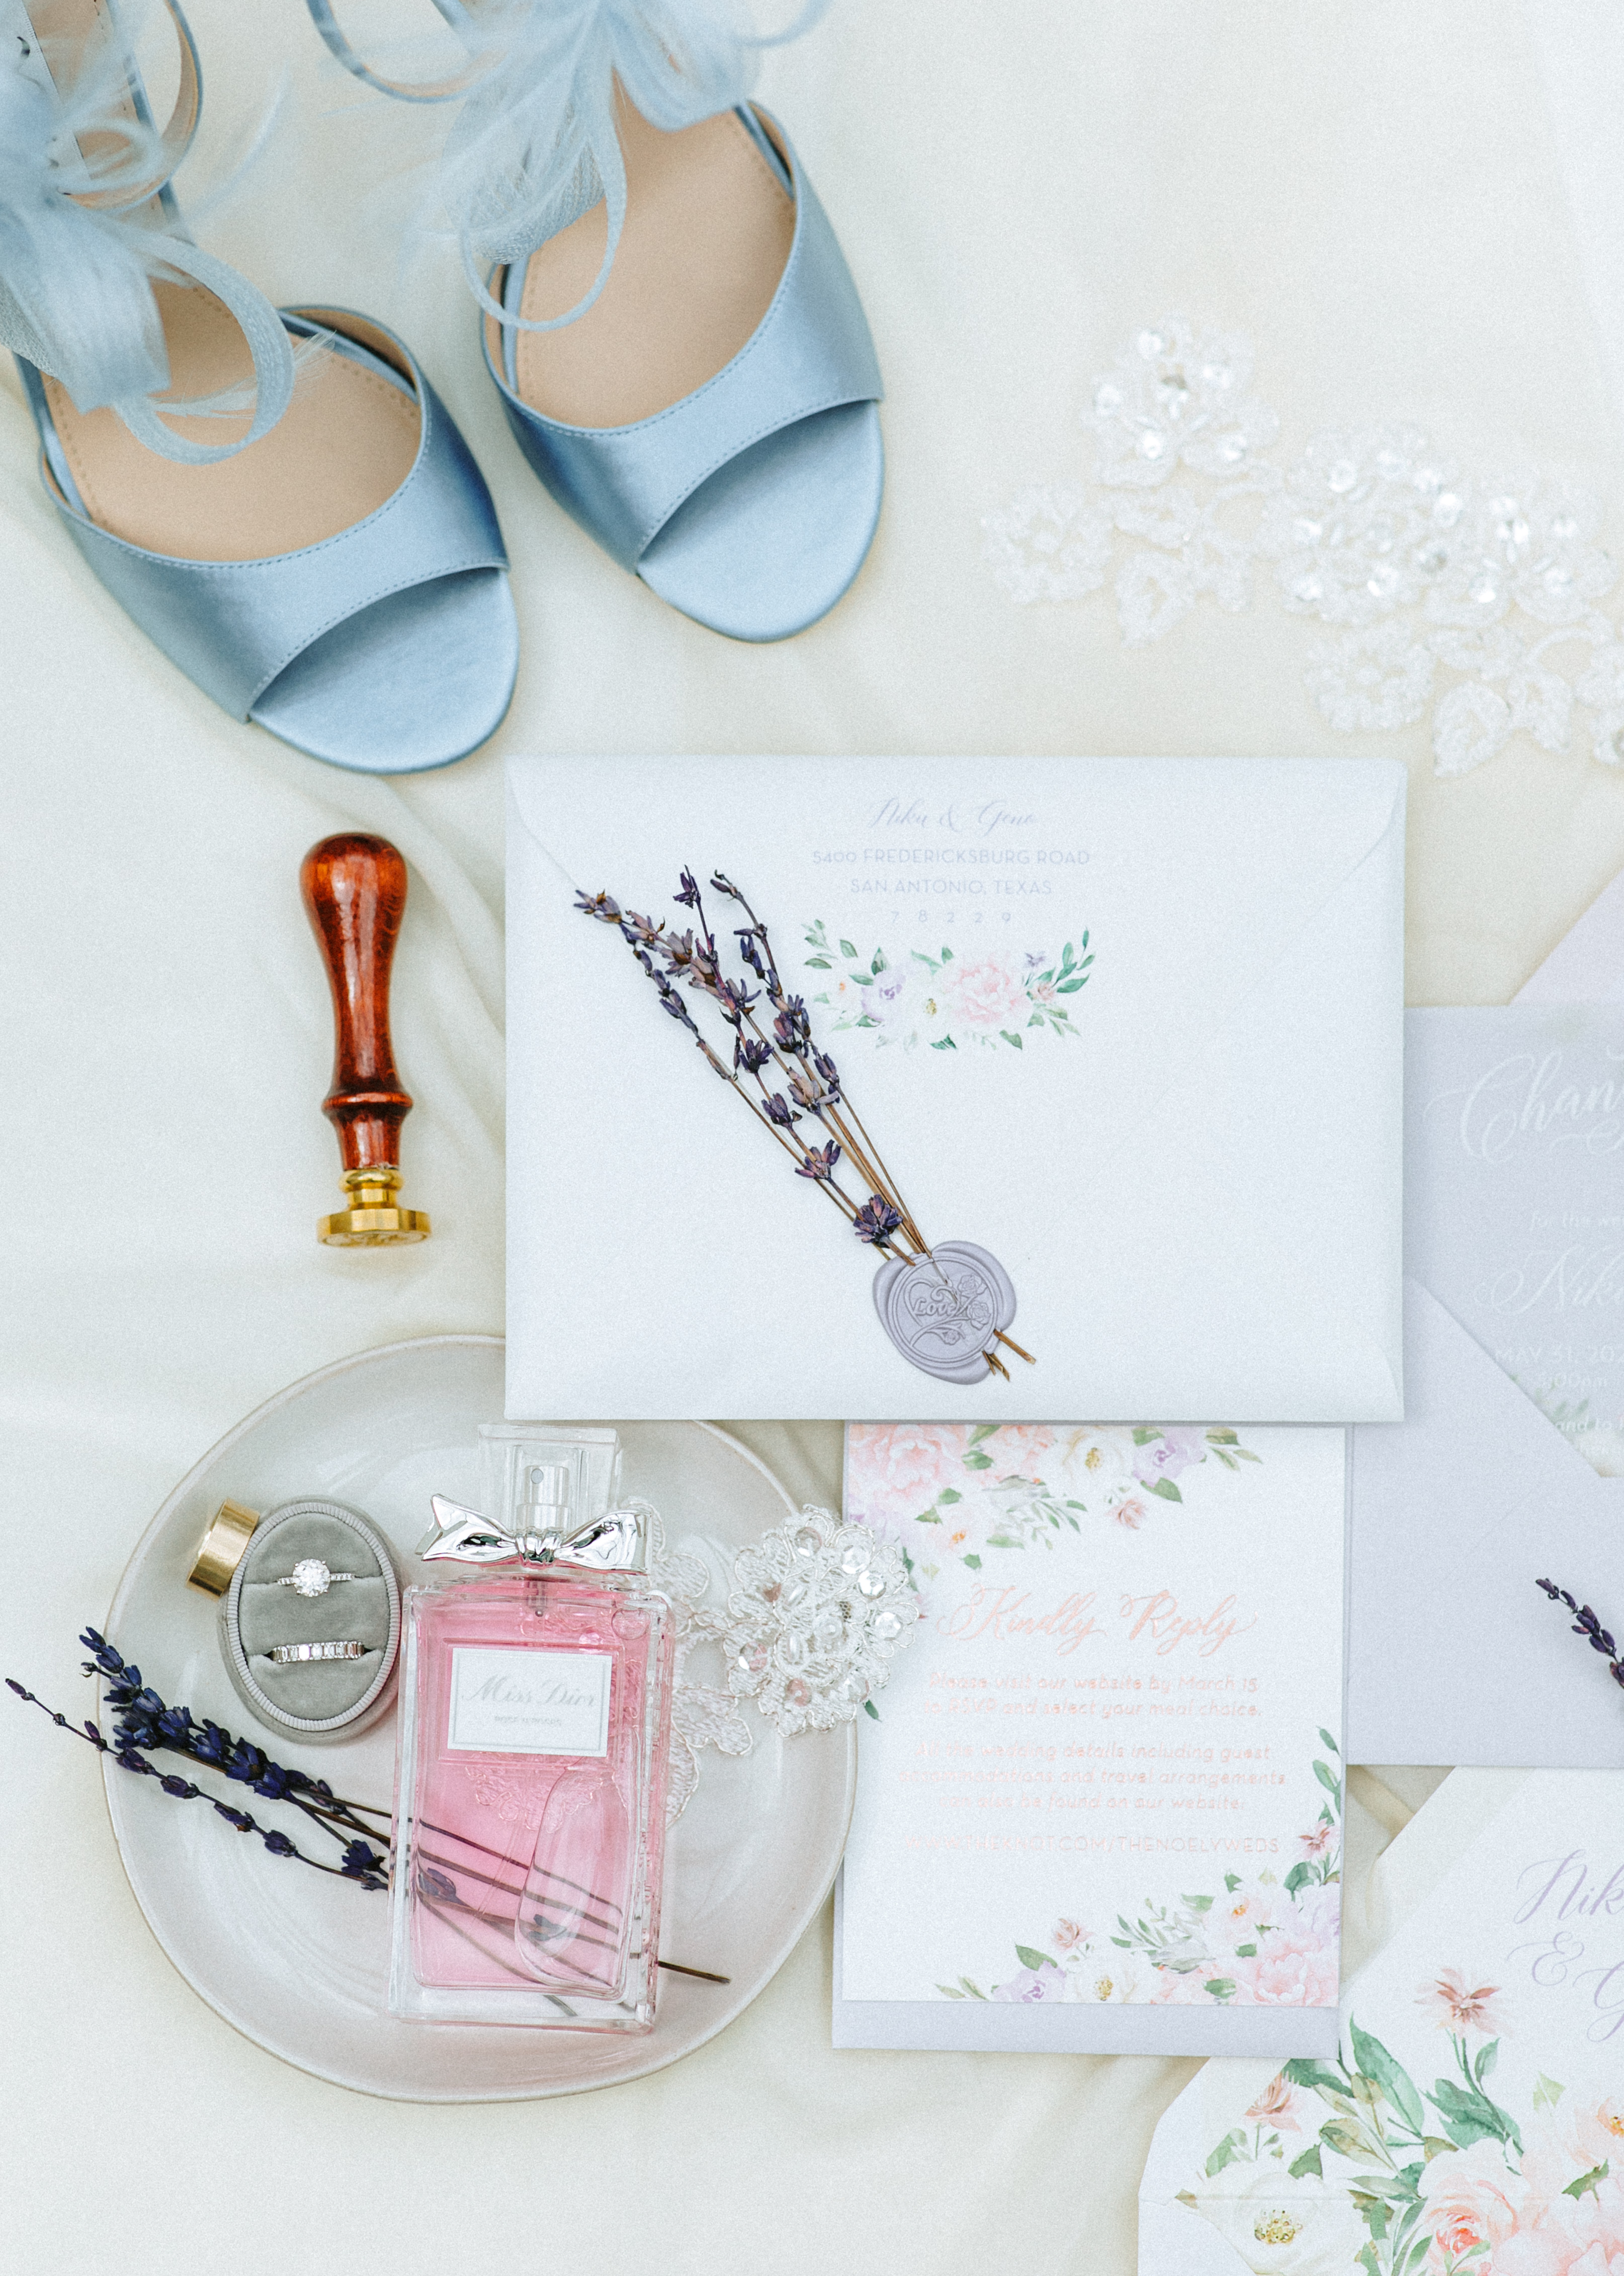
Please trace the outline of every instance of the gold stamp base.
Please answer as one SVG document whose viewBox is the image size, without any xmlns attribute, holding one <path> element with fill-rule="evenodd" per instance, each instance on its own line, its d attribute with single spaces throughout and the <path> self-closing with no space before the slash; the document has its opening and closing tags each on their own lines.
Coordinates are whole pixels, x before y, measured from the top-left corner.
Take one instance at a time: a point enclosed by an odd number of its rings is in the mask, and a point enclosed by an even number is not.
<svg viewBox="0 0 1624 2276">
<path fill-rule="evenodd" d="M 402 1173 L 391 1165 L 378 1165 L 346 1172 L 342 1181 L 352 1205 L 318 1220 L 318 1237 L 324 1244 L 340 1246 L 378 1246 L 419 1241 L 431 1236 L 431 1222 L 427 1214 L 399 1206 L 397 1198 Z"/>
</svg>

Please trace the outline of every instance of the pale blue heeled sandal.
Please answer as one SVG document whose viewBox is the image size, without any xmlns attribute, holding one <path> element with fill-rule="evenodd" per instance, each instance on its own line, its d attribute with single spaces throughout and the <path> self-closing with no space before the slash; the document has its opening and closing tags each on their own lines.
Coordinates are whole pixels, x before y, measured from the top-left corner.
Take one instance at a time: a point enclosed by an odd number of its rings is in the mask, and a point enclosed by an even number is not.
<svg viewBox="0 0 1624 2276">
<path fill-rule="evenodd" d="M 307 0 L 318 28 L 348 69 L 382 91 L 416 101 L 462 100 L 442 172 L 484 321 L 486 361 L 521 450 L 552 496 L 613 558 L 682 612 L 721 633 L 755 642 L 785 638 L 820 620 L 846 592 L 868 554 L 884 489 L 878 365 L 859 299 L 831 226 L 777 124 L 744 100 L 759 42 L 709 17 L 702 0 L 671 0 L 635 16 L 598 0 L 435 0 L 472 57 L 465 73 L 417 85 L 386 77 L 358 57 L 336 21 L 331 0 Z M 741 130 L 760 178 L 741 184 L 752 197 L 767 183 L 792 213 L 787 251 L 757 299 L 765 307 L 744 338 L 729 338 L 706 375 L 667 398 L 651 375 L 659 406 L 635 418 L 602 416 L 581 360 L 561 377 L 541 369 L 535 338 L 578 325 L 606 293 L 620 249 L 638 239 L 639 183 L 659 169 L 658 145 L 719 118 Z M 534 314 L 580 269 L 580 252 L 563 240 L 594 228 L 604 248 L 591 287 L 560 315 Z M 623 344 L 636 330 L 623 306 L 611 338 Z M 793 36 L 822 10 L 816 0 L 783 37 Z"/>
<path fill-rule="evenodd" d="M 462 438 L 405 347 L 382 327 L 344 310 L 275 310 L 236 273 L 189 243 L 166 184 L 194 134 L 201 89 L 193 46 L 177 0 L 162 0 L 182 47 L 181 91 L 170 125 L 159 133 L 115 20 L 87 0 L 78 42 L 75 0 L 38 9 L 63 43 L 42 55 L 21 0 L 0 3 L 0 343 L 13 349 L 40 434 L 43 484 L 88 565 L 148 637 L 216 703 L 310 755 L 350 768 L 392 774 L 451 763 L 487 740 L 506 713 L 517 672 L 517 637 L 502 542 L 487 489 Z M 193 368 L 223 374 L 212 389 L 169 395 L 178 342 Z M 200 422 L 230 421 L 238 432 L 223 443 L 199 437 Z M 241 365 L 243 342 L 252 366 L 252 417 Z"/>
</svg>

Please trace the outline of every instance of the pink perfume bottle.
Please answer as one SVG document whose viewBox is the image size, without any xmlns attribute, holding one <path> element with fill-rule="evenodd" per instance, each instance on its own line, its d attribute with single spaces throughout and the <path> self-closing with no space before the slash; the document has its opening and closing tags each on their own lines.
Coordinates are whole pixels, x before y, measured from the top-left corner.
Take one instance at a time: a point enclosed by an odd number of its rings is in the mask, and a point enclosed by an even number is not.
<svg viewBox="0 0 1624 2276">
<path fill-rule="evenodd" d="M 674 1635 L 670 1605 L 646 1581 L 648 1511 L 634 1505 L 573 1525 L 570 1461 L 528 1463 L 510 1530 L 436 1496 L 437 1533 L 420 1553 L 447 1576 L 404 1592 L 389 2003 L 393 2014 L 413 2020 L 646 2031 L 654 2022 Z"/>
</svg>

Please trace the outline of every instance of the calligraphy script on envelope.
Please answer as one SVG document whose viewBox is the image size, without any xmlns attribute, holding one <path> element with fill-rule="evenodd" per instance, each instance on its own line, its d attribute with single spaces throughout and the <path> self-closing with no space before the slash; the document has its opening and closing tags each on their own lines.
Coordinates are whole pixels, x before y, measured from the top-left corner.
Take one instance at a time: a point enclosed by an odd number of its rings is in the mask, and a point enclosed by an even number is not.
<svg viewBox="0 0 1624 2276">
<path fill-rule="evenodd" d="M 1618 987 L 1612 893 L 1577 925 L 1552 960 L 1552 976 L 1509 1008 L 1415 1012 L 1407 1015 L 1407 1413 L 1403 1423 L 1363 1428 L 1354 1435 L 1348 1728 L 1355 1759 L 1372 1762 L 1594 1766 L 1624 1764 L 1624 1702 L 1563 1611 L 1534 1585 L 1551 1577 L 1624 1634 L 1624 1005 L 1600 1001 L 1563 1006 L 1547 1000 L 1559 985 L 1595 991 L 1598 975 L 1585 973 L 1584 939 L 1596 940 L 1606 983 Z"/>
<path fill-rule="evenodd" d="M 1379 1884 L 1399 1923 L 1342 1995 L 1341 2045 L 1332 2059 L 1207 2065 L 1159 2122 L 1140 2194 L 1140 2276 L 1311 2276 L 1341 2270 L 1387 2276 L 1605 2276 L 1624 2263 L 1624 1778 L 1603 1771 L 1506 1775 L 1465 1771 L 1450 1779 L 1378 1865 Z"/>
<path fill-rule="evenodd" d="M 1379 760 L 529 759 L 509 765 L 509 1412 L 1025 1420 L 1066 1413 L 1336 1422 L 1401 1414 L 1400 1227 L 1403 770 Z M 770 929 L 775 960 L 929 1243 L 978 1243 L 1008 1271 L 1016 1293 L 1010 1381 L 940 1382 L 913 1368 L 885 1334 L 871 1292 L 877 1258 L 694 1049 L 616 930 L 576 913 L 578 888 L 688 928 L 672 899 L 682 867 L 734 878 Z M 705 913 L 726 953 L 733 906 L 712 897 Z"/>
</svg>

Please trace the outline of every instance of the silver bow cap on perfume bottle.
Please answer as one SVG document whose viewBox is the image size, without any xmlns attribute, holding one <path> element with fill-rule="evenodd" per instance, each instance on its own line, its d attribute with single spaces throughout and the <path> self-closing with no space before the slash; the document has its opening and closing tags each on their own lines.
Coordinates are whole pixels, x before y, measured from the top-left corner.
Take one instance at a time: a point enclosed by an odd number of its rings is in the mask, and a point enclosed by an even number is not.
<svg viewBox="0 0 1624 2276">
<path fill-rule="evenodd" d="M 438 1495 L 430 1498 L 437 1527 L 418 1551 L 424 1561 L 448 1560 L 481 1565 L 521 1562 L 564 1565 L 602 1572 L 643 1571 L 648 1563 L 649 1506 L 637 1502 L 593 1518 L 574 1529 L 569 1529 L 569 1471 L 562 1463 L 533 1465 L 526 1474 L 525 1499 L 517 1506 L 511 1532 L 472 1509 Z"/>
</svg>

